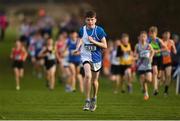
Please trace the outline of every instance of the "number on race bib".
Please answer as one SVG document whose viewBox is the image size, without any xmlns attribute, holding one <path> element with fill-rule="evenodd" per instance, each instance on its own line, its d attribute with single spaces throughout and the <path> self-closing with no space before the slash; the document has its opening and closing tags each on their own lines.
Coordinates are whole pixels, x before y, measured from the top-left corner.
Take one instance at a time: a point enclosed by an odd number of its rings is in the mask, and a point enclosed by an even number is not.
<svg viewBox="0 0 180 121">
<path fill-rule="evenodd" d="M 55 55 L 53 54 L 49 54 L 48 56 L 48 60 L 52 60 L 55 59 Z"/>
<path fill-rule="evenodd" d="M 16 55 L 15 58 L 15 60 L 20 60 L 21 58 L 21 56 L 20 55 Z"/>
<path fill-rule="evenodd" d="M 124 53 L 124 59 L 127 60 L 129 59 L 129 53 Z"/>
<path fill-rule="evenodd" d="M 167 51 L 163 51 L 162 54 L 164 56 L 169 56 L 171 54 Z"/>
<path fill-rule="evenodd" d="M 97 47 L 95 45 L 91 44 L 85 44 L 84 46 L 86 50 L 91 51 L 96 51 Z"/>
<path fill-rule="evenodd" d="M 145 50 L 140 52 L 140 57 L 143 58 L 149 58 L 150 54 L 148 50 Z"/>
</svg>

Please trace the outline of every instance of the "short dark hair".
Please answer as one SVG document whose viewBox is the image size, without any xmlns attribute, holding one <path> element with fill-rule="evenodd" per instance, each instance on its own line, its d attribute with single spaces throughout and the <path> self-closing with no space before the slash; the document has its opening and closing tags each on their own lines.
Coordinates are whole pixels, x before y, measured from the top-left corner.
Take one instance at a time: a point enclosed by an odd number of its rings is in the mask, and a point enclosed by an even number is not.
<svg viewBox="0 0 180 121">
<path fill-rule="evenodd" d="M 158 33 L 158 28 L 156 26 L 152 26 L 149 28 L 149 32 L 156 33 Z"/>
<path fill-rule="evenodd" d="M 172 38 L 173 40 L 177 39 L 175 40 L 179 41 L 179 36 L 180 35 L 174 34 L 173 33 Z"/>
<path fill-rule="evenodd" d="M 123 33 L 121 36 L 121 39 L 126 38 L 126 37 L 129 38 L 129 35 L 127 33 Z"/>
<path fill-rule="evenodd" d="M 142 34 L 146 34 L 147 36 L 147 32 L 146 31 L 142 31 L 141 30 L 140 35 Z"/>
<path fill-rule="evenodd" d="M 94 11 L 87 11 L 85 14 L 85 18 L 91 18 L 96 17 L 96 12 Z"/>
<path fill-rule="evenodd" d="M 74 32 L 78 33 L 77 30 L 73 29 L 69 31 L 69 34 L 76 33 Z"/>
<path fill-rule="evenodd" d="M 163 34 L 172 33 L 168 30 L 163 33 Z"/>
</svg>

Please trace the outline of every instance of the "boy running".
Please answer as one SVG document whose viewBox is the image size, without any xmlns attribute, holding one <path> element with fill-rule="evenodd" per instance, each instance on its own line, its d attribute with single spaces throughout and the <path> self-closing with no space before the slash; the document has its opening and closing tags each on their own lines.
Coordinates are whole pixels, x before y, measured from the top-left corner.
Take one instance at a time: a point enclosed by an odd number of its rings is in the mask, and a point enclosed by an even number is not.
<svg viewBox="0 0 180 121">
<path fill-rule="evenodd" d="M 117 55 L 117 49 L 120 42 L 120 39 L 116 39 L 113 43 L 112 47 L 110 49 L 110 54 L 111 68 L 110 80 L 112 80 L 115 86 L 114 87 L 114 93 L 117 94 L 118 92 L 120 82 L 119 77 L 119 67 L 120 63 L 119 62 L 119 58 L 115 55 Z"/>
<path fill-rule="evenodd" d="M 125 80 L 129 81 L 126 83 L 128 83 L 127 85 L 128 93 L 132 93 L 132 80 L 131 67 L 133 60 L 133 55 L 130 43 L 129 42 L 129 35 L 125 33 L 123 33 L 121 39 L 121 41 L 118 47 L 117 53 L 117 57 L 119 57 L 120 63 L 119 70 L 121 78 L 121 84 L 122 88 L 123 88 L 124 82 L 124 80 Z M 124 92 L 124 89 L 121 90 L 123 91 L 121 92 Z"/>
<path fill-rule="evenodd" d="M 148 100 L 149 98 L 147 83 L 152 81 L 152 66 L 151 64 L 154 53 L 154 51 L 150 44 L 147 41 L 147 33 L 144 31 L 143 31 L 140 33 L 139 42 L 135 47 L 135 55 L 137 59 L 137 66 L 138 74 L 140 75 L 140 79 L 142 83 L 144 94 L 144 100 Z"/>
<path fill-rule="evenodd" d="M 154 50 L 155 53 L 153 59 L 152 63 L 153 73 L 152 80 L 153 78 L 154 88 L 154 93 L 152 94 L 157 95 L 158 93 L 158 74 L 160 74 L 160 70 L 162 69 L 162 65 L 161 62 L 162 64 L 161 48 L 165 46 L 164 45 L 163 41 L 159 38 L 157 36 L 158 32 L 158 28 L 154 26 L 153 26 L 149 28 L 149 36 L 148 41 L 151 45 Z"/>
<path fill-rule="evenodd" d="M 80 73 L 80 64 L 81 60 L 80 53 L 74 54 L 73 52 L 76 48 L 78 40 L 78 33 L 75 31 L 71 31 L 70 33 L 70 37 L 69 37 L 67 45 L 69 52 L 69 64 L 70 62 L 69 66 L 71 73 L 71 82 L 72 90 L 75 91 L 76 91 L 76 78 L 79 82 L 79 88 L 82 94 L 84 90 L 84 88 L 83 79 L 81 74 Z"/>
<path fill-rule="evenodd" d="M 162 56 L 163 62 L 162 60 L 163 64 L 163 75 L 165 78 L 165 86 L 164 95 L 168 95 L 168 89 L 171 81 L 172 67 L 172 63 L 171 52 L 173 52 L 173 54 L 176 54 L 176 48 L 173 40 L 170 39 L 171 35 L 172 34 L 168 31 L 167 31 L 163 33 L 163 41 L 165 45 L 167 48 L 166 50 L 165 47 L 162 51 Z"/>
<path fill-rule="evenodd" d="M 59 70 L 61 75 L 60 75 L 62 79 L 62 81 L 65 81 L 65 90 L 66 92 L 70 92 L 72 91 L 71 82 L 71 77 L 69 65 L 68 58 L 69 52 L 66 48 L 67 44 L 67 34 L 68 33 L 64 32 L 59 35 L 59 39 L 57 40 L 55 44 L 56 56 Z"/>
<path fill-rule="evenodd" d="M 99 86 L 98 77 L 99 79 L 100 70 L 102 66 L 102 49 L 103 49 L 107 48 L 106 35 L 106 34 L 102 28 L 98 26 L 96 26 L 96 21 L 97 21 L 96 17 L 96 13 L 93 11 L 88 11 L 85 16 L 85 21 L 86 25 L 81 28 L 79 34 L 81 39 L 80 39 L 76 49 L 73 53 L 77 53 L 79 50 L 80 49 L 81 57 L 81 61 L 82 61 L 85 74 L 85 91 L 86 99 L 85 104 L 83 108 L 83 110 L 88 110 L 95 111 L 95 110 L 97 106 L 96 101 L 97 103 L 97 95 Z M 92 99 L 90 99 L 91 92 L 91 86 L 93 86 L 93 90 Z M 80 47 L 81 45 L 81 50 Z"/>
</svg>

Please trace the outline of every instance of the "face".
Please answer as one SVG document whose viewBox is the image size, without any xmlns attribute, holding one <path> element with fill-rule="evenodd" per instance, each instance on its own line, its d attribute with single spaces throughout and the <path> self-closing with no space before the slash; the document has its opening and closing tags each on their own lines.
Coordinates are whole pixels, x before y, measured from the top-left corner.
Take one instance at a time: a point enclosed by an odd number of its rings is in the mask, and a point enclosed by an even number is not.
<svg viewBox="0 0 180 121">
<path fill-rule="evenodd" d="M 167 40 L 170 39 L 171 34 L 169 33 L 171 32 L 165 32 L 163 35 L 163 39 Z"/>
<path fill-rule="evenodd" d="M 35 35 L 35 39 L 38 40 L 42 39 L 41 38 L 41 34 L 40 33 L 36 33 Z"/>
<path fill-rule="evenodd" d="M 45 33 L 47 34 L 44 34 L 44 39 L 46 40 L 50 37 L 49 34 Z"/>
<path fill-rule="evenodd" d="M 178 36 L 174 36 L 173 39 L 175 43 L 178 43 L 179 39 Z"/>
<path fill-rule="evenodd" d="M 156 39 L 157 35 L 157 33 L 155 32 L 149 32 L 149 36 L 154 39 Z"/>
<path fill-rule="evenodd" d="M 20 41 L 16 41 L 16 44 L 15 44 L 17 48 L 21 48 L 22 45 Z"/>
<path fill-rule="evenodd" d="M 126 45 L 129 43 L 129 37 L 125 37 L 123 39 L 122 37 L 122 42 L 125 46 Z"/>
<path fill-rule="evenodd" d="M 94 27 L 94 26 L 96 22 L 97 21 L 95 17 L 91 18 L 87 17 L 85 20 L 87 26 L 91 28 Z"/>
<path fill-rule="evenodd" d="M 65 40 L 68 36 L 68 33 L 67 32 L 63 32 L 64 33 L 61 33 L 62 36 Z"/>
<path fill-rule="evenodd" d="M 73 32 L 72 34 L 71 32 L 71 39 L 74 41 L 76 41 L 78 37 L 78 36 L 77 32 Z"/>
<path fill-rule="evenodd" d="M 51 46 L 52 44 L 53 46 L 53 40 L 52 39 L 48 39 L 47 41 L 47 45 Z"/>
<path fill-rule="evenodd" d="M 64 39 L 64 37 L 60 34 L 58 38 L 59 41 L 63 41 Z"/>
<path fill-rule="evenodd" d="M 144 34 L 140 34 L 139 38 L 141 42 L 146 42 L 147 40 L 147 34 L 143 33 Z"/>
<path fill-rule="evenodd" d="M 68 33 L 64 32 L 60 34 L 58 38 L 59 41 L 65 41 L 67 38 L 67 34 Z"/>
</svg>

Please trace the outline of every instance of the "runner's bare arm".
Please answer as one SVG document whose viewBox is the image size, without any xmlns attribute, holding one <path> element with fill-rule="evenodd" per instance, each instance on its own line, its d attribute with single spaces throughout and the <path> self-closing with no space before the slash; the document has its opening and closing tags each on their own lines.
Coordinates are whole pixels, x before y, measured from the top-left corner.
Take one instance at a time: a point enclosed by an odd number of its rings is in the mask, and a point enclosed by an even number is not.
<svg viewBox="0 0 180 121">
<path fill-rule="evenodd" d="M 152 62 L 154 54 L 155 53 L 153 48 L 149 43 L 150 53 L 150 58 L 151 62 Z"/>
<path fill-rule="evenodd" d="M 11 51 L 10 58 L 13 59 L 13 53 L 14 47 Z"/>
<path fill-rule="evenodd" d="M 161 43 L 161 48 L 160 52 L 163 51 L 165 50 L 163 49 L 168 50 L 167 46 L 165 45 L 162 39 L 159 39 L 160 45 Z"/>
<path fill-rule="evenodd" d="M 23 60 L 24 62 L 27 58 L 28 54 L 25 48 L 26 47 L 23 47 L 23 51 L 25 55 L 24 56 Z"/>
<path fill-rule="evenodd" d="M 137 60 L 138 60 L 139 56 L 139 54 L 137 52 L 137 46 L 136 44 L 134 51 L 134 59 Z"/>
<path fill-rule="evenodd" d="M 79 50 L 82 44 L 82 38 L 80 39 L 79 40 L 77 44 L 76 48 L 73 52 L 74 56 L 75 55 L 79 53 Z"/>
<path fill-rule="evenodd" d="M 46 51 L 45 53 L 46 48 L 44 47 L 40 52 L 38 55 L 38 57 L 45 57 L 46 55 Z"/>
<path fill-rule="evenodd" d="M 55 54 L 58 61 L 59 62 L 61 62 L 61 57 L 58 52 L 57 43 L 56 41 L 55 45 L 54 49 L 55 47 Z"/>
<path fill-rule="evenodd" d="M 174 41 L 171 41 L 172 45 L 172 52 L 175 54 L 177 54 L 177 51 L 175 46 Z"/>
</svg>

